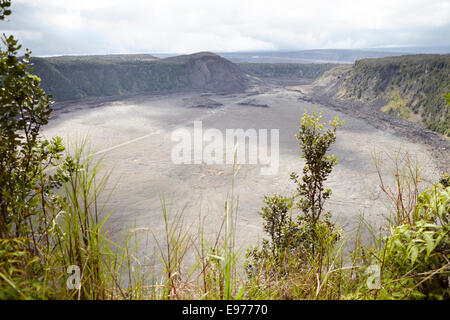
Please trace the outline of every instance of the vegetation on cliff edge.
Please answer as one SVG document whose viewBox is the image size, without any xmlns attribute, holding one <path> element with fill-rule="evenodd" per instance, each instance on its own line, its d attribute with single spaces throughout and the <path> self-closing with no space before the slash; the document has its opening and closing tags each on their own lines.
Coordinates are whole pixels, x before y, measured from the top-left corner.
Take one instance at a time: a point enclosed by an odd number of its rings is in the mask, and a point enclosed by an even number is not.
<svg viewBox="0 0 450 320">
<path fill-rule="evenodd" d="M 363 59 L 356 62 L 350 72 L 345 78 L 342 90 L 342 95 L 347 98 L 358 99 L 364 102 L 371 102 L 381 99 L 386 101 L 386 105 L 381 109 L 386 112 L 397 115 L 403 118 L 422 123 L 425 127 L 450 137 L 450 109 L 446 103 L 445 97 L 450 91 L 450 54 L 445 55 L 412 55 L 374 59 Z"/>
</svg>

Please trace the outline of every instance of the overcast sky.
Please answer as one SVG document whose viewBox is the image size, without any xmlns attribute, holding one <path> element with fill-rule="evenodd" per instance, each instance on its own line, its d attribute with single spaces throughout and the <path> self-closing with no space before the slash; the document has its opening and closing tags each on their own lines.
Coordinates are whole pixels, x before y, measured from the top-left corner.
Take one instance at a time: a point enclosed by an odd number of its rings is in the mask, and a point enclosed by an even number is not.
<svg viewBox="0 0 450 320">
<path fill-rule="evenodd" d="M 363 48 L 417 46 L 450 46 L 450 0 L 344 0 L 334 1 L 312 0 L 194 0 L 13 0 L 12 13 L 8 22 L 0 22 L 0 30 L 8 34 L 14 34 L 24 46 L 30 48 L 34 55 L 86 54 L 135 53 L 189 53 L 199 51 L 213 51 L 218 52 L 239 51 L 293 50 L 328 48 Z"/>
</svg>

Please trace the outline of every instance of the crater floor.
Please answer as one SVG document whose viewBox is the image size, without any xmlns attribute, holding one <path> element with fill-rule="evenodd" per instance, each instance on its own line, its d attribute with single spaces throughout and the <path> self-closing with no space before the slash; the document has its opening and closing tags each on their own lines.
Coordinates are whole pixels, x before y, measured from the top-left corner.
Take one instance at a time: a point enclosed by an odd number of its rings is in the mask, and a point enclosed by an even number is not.
<svg viewBox="0 0 450 320">
<path fill-rule="evenodd" d="M 293 194 L 296 186 L 288 179 L 292 171 L 301 172 L 304 163 L 300 156 L 300 149 L 295 138 L 303 111 L 313 112 L 314 104 L 299 100 L 297 92 L 277 88 L 260 94 L 207 95 L 207 98 L 220 103 L 214 108 L 194 108 L 184 103 L 200 96 L 199 94 L 174 94 L 163 96 L 141 96 L 109 102 L 94 108 L 89 108 L 83 103 L 69 105 L 55 112 L 55 116 L 44 130 L 44 135 L 48 137 L 57 135 L 70 142 L 78 138 L 88 136 L 100 156 L 104 156 L 105 168 L 113 168 L 109 190 L 116 186 L 107 208 L 114 209 L 108 228 L 115 234 L 126 227 L 150 228 L 156 235 L 162 235 L 163 221 L 160 198 L 163 193 L 172 212 L 183 210 L 186 224 L 196 223 L 201 215 L 204 220 L 205 234 L 213 236 L 220 227 L 224 212 L 224 203 L 231 191 L 232 181 L 232 165 L 214 165 L 174 164 L 171 160 L 171 150 L 176 143 L 170 139 L 172 131 L 179 128 L 193 129 L 193 120 L 203 120 L 203 129 L 216 128 L 225 133 L 225 129 L 280 129 L 280 160 L 278 174 L 270 176 L 260 175 L 260 165 L 242 165 L 237 175 L 234 193 L 238 197 L 237 234 L 237 245 L 245 248 L 256 243 L 262 237 L 262 222 L 257 212 L 263 204 L 264 194 Z M 378 175 L 373 160 L 374 152 L 385 158 L 383 165 L 383 177 L 391 182 L 388 154 L 392 156 L 399 147 L 420 162 L 422 175 L 425 181 L 434 182 L 438 179 L 438 170 L 431 156 L 423 145 L 411 143 L 389 133 L 375 128 L 365 121 L 317 104 L 317 110 L 322 110 L 326 121 L 333 119 L 336 114 L 345 122 L 332 149 L 339 161 L 327 183 L 333 194 L 327 205 L 333 216 L 348 233 L 358 226 L 359 217 L 363 212 L 366 219 L 380 226 L 389 212 L 386 200 L 379 187 Z M 260 107 L 238 104 L 251 99 L 269 107 Z"/>
</svg>

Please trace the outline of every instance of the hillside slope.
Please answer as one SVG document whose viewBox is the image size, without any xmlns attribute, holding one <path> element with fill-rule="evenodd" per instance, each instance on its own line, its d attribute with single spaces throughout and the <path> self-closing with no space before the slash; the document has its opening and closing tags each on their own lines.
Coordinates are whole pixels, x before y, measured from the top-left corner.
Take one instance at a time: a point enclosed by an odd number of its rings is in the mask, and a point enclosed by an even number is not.
<svg viewBox="0 0 450 320">
<path fill-rule="evenodd" d="M 225 59 L 212 53 L 204 52 L 195 54 L 164 59 L 158 59 L 149 55 L 127 55 L 105 56 L 77 57 L 32 58 L 34 71 L 42 80 L 42 87 L 49 93 L 53 95 L 56 101 L 72 100 L 93 97 L 109 96 L 138 93 L 152 93 L 188 89 L 209 91 L 217 93 L 231 93 L 244 91 L 247 86 L 247 79 L 237 66 Z"/>
<path fill-rule="evenodd" d="M 450 166 L 449 156 L 450 152 L 450 139 L 437 132 L 425 127 L 420 118 L 421 114 L 416 114 L 416 121 L 404 119 L 386 111 L 385 106 L 394 100 L 389 101 L 386 97 L 394 85 L 384 83 L 385 91 L 375 88 L 377 83 L 383 83 L 379 77 L 380 70 L 374 67 L 373 73 L 366 73 L 354 65 L 341 65 L 327 71 L 312 83 L 286 87 L 297 92 L 300 100 L 324 106 L 328 106 L 336 110 L 364 120 L 373 127 L 402 137 L 411 142 L 425 145 L 433 155 L 441 173 L 448 173 Z M 434 119 L 438 123 L 446 114 L 448 118 L 449 107 L 445 105 L 446 101 L 443 99 L 443 104 L 439 104 L 440 109 L 436 108 L 437 113 Z M 439 87 L 433 88 L 433 92 L 445 92 L 449 88 L 445 78 L 440 82 L 433 79 L 427 79 Z M 402 79 L 406 75 L 392 73 L 387 79 Z M 407 93 L 412 91 L 410 88 L 404 92 L 400 90 L 400 98 L 405 99 L 409 98 Z M 424 105 L 419 109 L 426 110 L 433 110 L 430 106 Z M 449 129 L 448 122 L 442 124 L 444 131 Z M 419 73 L 415 76 L 421 80 L 424 75 Z M 416 89 L 416 95 L 420 97 L 420 89 Z M 413 79 L 408 78 L 403 82 L 413 82 Z M 367 141 L 367 146 L 371 146 L 371 141 Z M 421 86 L 426 85 L 420 81 Z M 354 88 L 356 92 L 349 90 Z M 414 65 L 414 69 L 419 68 Z"/>
<path fill-rule="evenodd" d="M 378 106 L 382 111 L 423 125 L 427 128 L 450 137 L 450 109 L 446 103 L 445 95 L 450 92 L 450 55 L 412 55 L 386 58 L 358 60 L 351 69 L 343 73 L 336 96 L 343 99 L 357 100 Z"/>
</svg>

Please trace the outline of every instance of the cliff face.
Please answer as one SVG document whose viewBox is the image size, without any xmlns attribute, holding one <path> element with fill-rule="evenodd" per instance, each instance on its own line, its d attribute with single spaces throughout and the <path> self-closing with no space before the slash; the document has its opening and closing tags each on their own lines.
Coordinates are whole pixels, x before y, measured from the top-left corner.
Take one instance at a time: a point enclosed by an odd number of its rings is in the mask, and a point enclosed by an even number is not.
<svg viewBox="0 0 450 320">
<path fill-rule="evenodd" d="M 53 95 L 56 101 L 71 100 L 92 97 L 108 96 L 137 93 L 154 93 L 175 90 L 201 90 L 218 93 L 230 93 L 246 91 L 247 81 L 245 76 L 238 67 L 229 61 L 211 53 L 199 53 L 195 54 L 164 59 L 158 59 L 148 55 L 125 55 L 112 57 L 106 56 L 79 57 L 37 58 L 32 59 L 34 71 L 42 80 L 42 87 L 49 93 Z"/>
<path fill-rule="evenodd" d="M 450 137 L 450 107 L 446 104 L 445 95 L 450 92 L 450 55 L 409 55 L 405 56 L 374 59 L 365 59 L 357 61 L 350 70 L 346 70 L 339 77 L 339 87 L 335 96 L 342 99 L 358 100 L 362 102 L 377 105 L 383 111 L 411 121 L 423 124 L 427 128 Z"/>
</svg>

